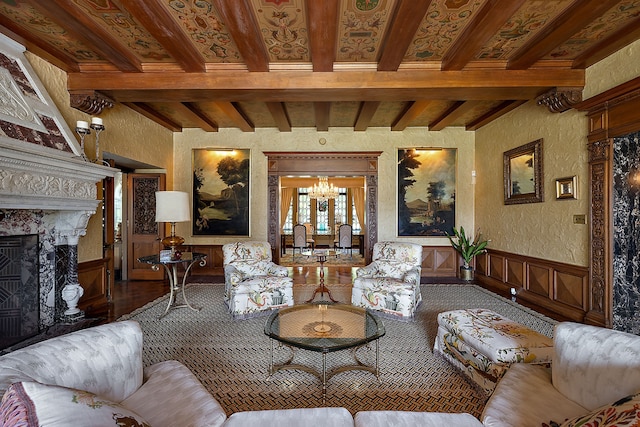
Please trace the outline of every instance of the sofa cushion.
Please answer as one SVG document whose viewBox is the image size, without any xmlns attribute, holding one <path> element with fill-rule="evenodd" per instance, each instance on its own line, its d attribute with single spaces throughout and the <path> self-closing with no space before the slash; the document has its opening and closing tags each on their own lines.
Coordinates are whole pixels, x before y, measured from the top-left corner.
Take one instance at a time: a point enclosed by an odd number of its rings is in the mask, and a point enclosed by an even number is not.
<svg viewBox="0 0 640 427">
<path fill-rule="evenodd" d="M 617 427 L 636 426 L 640 425 L 640 394 L 635 394 L 621 399 L 611 404 L 603 406 L 585 415 L 566 420 L 560 424 L 556 422 L 552 421 L 548 424 L 543 424 L 543 427 L 574 427 L 587 426 L 610 427 Z"/>
<path fill-rule="evenodd" d="M 19 427 L 36 426 L 60 427 L 73 426 L 101 427 L 114 426 L 151 426 L 140 415 L 109 400 L 86 391 L 34 382 L 13 383 L 6 392 L 0 405 L 0 425 Z"/>
<path fill-rule="evenodd" d="M 563 322 L 556 327 L 554 340 L 556 353 L 553 364 L 553 384 L 561 393 L 589 410 L 592 410 L 637 392 L 640 388 L 640 336 L 600 327 L 568 322 Z"/>
<path fill-rule="evenodd" d="M 140 387 L 143 377 L 142 348 L 143 336 L 139 323 L 129 320 L 96 326 L 49 339 L 9 353 L 0 357 L 0 393 L 4 393 L 11 383 L 31 381 L 85 390 L 119 403 Z"/>
<path fill-rule="evenodd" d="M 342 426 L 349 427 L 354 427 L 353 417 L 347 409 L 340 407 L 325 407 L 321 408 L 305 408 L 274 410 L 248 411 L 234 413 L 225 422 L 224 427 L 244 427 L 249 426 L 272 427 L 297 427 L 301 426 L 310 427 L 338 427 Z"/>
<path fill-rule="evenodd" d="M 172 426 L 214 427 L 222 425 L 226 418 L 226 414 L 219 404 L 187 367 L 177 361 L 163 361 L 144 369 L 145 382 L 135 393 L 120 403 L 125 407 L 135 411 L 144 417 L 153 427 Z"/>
<path fill-rule="evenodd" d="M 471 415 L 464 413 L 447 413 L 425 412 L 399 411 L 361 411 L 356 413 L 354 419 L 356 427 L 386 427 L 390 426 L 399 427 L 412 427 L 416 426 L 425 427 L 441 427 L 445 426 L 466 427 L 481 427 L 484 425 Z"/>
<path fill-rule="evenodd" d="M 498 383 L 493 393 L 487 402 L 480 419 L 486 427 L 540 427 L 542 423 L 551 420 L 560 420 L 584 414 L 589 410 L 564 397 L 552 384 L 549 369 L 538 365 L 522 364 L 514 364 L 504 375 Z"/>
</svg>

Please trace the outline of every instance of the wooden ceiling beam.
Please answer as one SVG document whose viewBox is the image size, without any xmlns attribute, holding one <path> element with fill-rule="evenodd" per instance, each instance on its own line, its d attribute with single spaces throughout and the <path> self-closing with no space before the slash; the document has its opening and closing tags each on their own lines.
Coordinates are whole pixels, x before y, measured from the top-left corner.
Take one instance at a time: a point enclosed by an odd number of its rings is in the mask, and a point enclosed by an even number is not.
<svg viewBox="0 0 640 427">
<path fill-rule="evenodd" d="M 336 57 L 338 25 L 339 0 L 323 0 L 306 2 L 309 30 L 309 42 L 313 67 L 313 71 L 320 72 L 329 72 L 333 71 L 333 64 Z"/>
<path fill-rule="evenodd" d="M 248 0 L 211 0 L 225 24 L 231 35 L 246 64 L 249 71 L 269 71 L 269 57 L 263 42 L 263 38 L 257 21 Z"/>
<path fill-rule="evenodd" d="M 417 117 L 428 107 L 431 101 L 422 100 L 418 100 L 410 103 L 394 122 L 391 126 L 391 131 L 402 131 Z"/>
<path fill-rule="evenodd" d="M 316 123 L 316 131 L 329 131 L 330 115 L 331 102 L 314 102 L 314 107 Z"/>
<path fill-rule="evenodd" d="M 89 17 L 71 0 L 52 0 L 46 2 L 34 1 L 29 4 L 44 15 L 51 19 L 67 31 L 74 37 L 82 41 L 88 49 L 92 50 L 108 61 L 115 65 L 117 69 L 126 72 L 142 72 L 142 66 L 137 57 L 108 32 L 97 24 Z"/>
<path fill-rule="evenodd" d="M 125 4 L 127 9 L 143 26 L 169 53 L 180 65 L 186 72 L 206 72 L 203 56 L 195 49 L 191 40 L 180 25 L 176 22 L 161 3 L 147 0 L 126 0 L 122 2 Z"/>
<path fill-rule="evenodd" d="M 479 117 L 468 124 L 465 128 L 468 131 L 474 131 L 480 128 L 494 120 L 522 105 L 526 103 L 526 100 L 521 100 L 513 101 L 509 100 L 501 103 L 497 106 Z"/>
<path fill-rule="evenodd" d="M 290 120 L 286 108 L 285 103 L 281 102 L 266 102 L 267 106 L 280 132 L 290 132 L 292 128 Z"/>
<path fill-rule="evenodd" d="M 244 132 L 255 132 L 255 127 L 245 114 L 236 103 L 228 102 L 216 101 L 215 103 L 222 112 L 226 115 Z"/>
<path fill-rule="evenodd" d="M 310 71 L 283 71 L 264 73 L 238 72 L 183 73 L 177 72 L 149 73 L 68 73 L 68 90 L 94 90 L 103 92 L 120 91 L 140 91 L 152 96 L 153 90 L 162 91 L 167 97 L 172 93 L 182 92 L 186 96 L 211 96 L 208 91 L 224 93 L 230 91 L 246 90 L 258 93 L 262 91 L 294 91 L 301 90 L 308 94 L 304 100 L 311 100 L 322 92 L 333 90 L 364 94 L 368 91 L 385 90 L 413 90 L 417 92 L 427 89 L 468 90 L 516 89 L 562 87 L 582 87 L 585 83 L 585 70 L 537 68 L 528 70 L 501 70 L 478 69 L 459 71 L 419 70 L 400 70 L 396 72 L 382 72 L 357 70 L 328 73 L 318 73 Z M 362 98 L 357 100 L 378 100 L 374 97 L 369 99 Z M 505 99 L 521 99 L 517 97 Z"/>
<path fill-rule="evenodd" d="M 193 103 L 178 103 L 172 105 L 179 113 L 187 117 L 190 121 L 194 122 L 196 126 L 202 129 L 206 132 L 218 132 L 218 126 L 216 122 L 212 120 Z"/>
<path fill-rule="evenodd" d="M 507 69 L 514 70 L 523 70 L 530 67 L 558 46 L 565 42 L 578 32 L 607 11 L 619 3 L 619 0 L 576 0 L 573 4 L 539 32 L 535 36 L 522 46 L 515 53 L 509 60 L 507 65 Z"/>
<path fill-rule="evenodd" d="M 608 37 L 600 41 L 575 58 L 572 65 L 573 68 L 587 68 L 612 54 L 640 38 L 640 17 L 639 17 L 620 28 Z"/>
<path fill-rule="evenodd" d="M 442 115 L 431 123 L 429 125 L 429 131 L 439 131 L 454 123 L 454 121 L 474 108 L 477 104 L 477 102 L 471 101 L 458 101 Z"/>
<path fill-rule="evenodd" d="M 380 71 L 393 71 L 397 70 L 401 63 L 415 34 L 419 27 L 430 5 L 432 0 L 399 0 L 396 5 L 394 14 L 389 25 L 381 50 L 382 53 L 379 60 L 377 69 Z"/>
<path fill-rule="evenodd" d="M 381 102 L 379 101 L 367 101 L 361 103 L 354 126 L 354 131 L 366 131 Z"/>
<path fill-rule="evenodd" d="M 124 102 L 123 105 L 124 105 L 140 114 L 164 127 L 173 132 L 182 132 L 182 127 L 170 119 L 148 105 L 144 103 L 140 102 Z"/>
<path fill-rule="evenodd" d="M 504 25 L 511 17 L 527 0 L 508 1 L 510 2 L 491 0 L 485 3 L 480 11 L 476 14 L 471 22 L 464 30 L 442 59 L 441 70 L 461 70 L 475 57 L 477 53 Z"/>
</svg>

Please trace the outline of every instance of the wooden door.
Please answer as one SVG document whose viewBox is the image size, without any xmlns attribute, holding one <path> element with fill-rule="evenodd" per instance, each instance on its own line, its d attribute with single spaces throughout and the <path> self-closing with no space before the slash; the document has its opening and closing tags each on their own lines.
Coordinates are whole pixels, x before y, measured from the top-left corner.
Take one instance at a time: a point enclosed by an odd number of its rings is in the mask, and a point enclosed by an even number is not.
<svg viewBox="0 0 640 427">
<path fill-rule="evenodd" d="M 155 192 L 165 190 L 165 174 L 140 174 L 132 173 L 127 176 L 127 185 L 129 197 L 127 210 L 128 214 L 127 241 L 127 266 L 128 280 L 162 280 L 164 276 L 164 268 L 153 272 L 151 265 L 138 262 L 137 258 L 148 255 L 158 254 L 162 247 L 160 240 L 165 237 L 165 229 L 164 224 L 155 223 Z"/>
<path fill-rule="evenodd" d="M 114 260 L 114 248 L 115 238 L 114 215 L 115 195 L 114 193 L 115 181 L 113 177 L 107 177 L 103 182 L 103 256 L 106 266 L 106 299 L 111 302 L 111 294 L 113 287 L 115 277 Z"/>
</svg>

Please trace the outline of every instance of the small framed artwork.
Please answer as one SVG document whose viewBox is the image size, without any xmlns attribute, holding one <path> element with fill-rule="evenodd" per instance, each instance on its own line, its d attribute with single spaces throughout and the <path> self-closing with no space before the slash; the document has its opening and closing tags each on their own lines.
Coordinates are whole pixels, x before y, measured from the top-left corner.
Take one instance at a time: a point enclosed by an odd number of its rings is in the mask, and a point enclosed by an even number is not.
<svg viewBox="0 0 640 427">
<path fill-rule="evenodd" d="M 192 211 L 193 219 L 192 223 L 194 236 L 202 235 L 213 236 L 249 236 L 249 230 L 250 206 L 249 201 L 250 149 L 232 149 L 208 148 L 206 149 L 193 149 L 193 207 Z"/>
<path fill-rule="evenodd" d="M 544 201 L 543 176 L 543 167 L 542 152 L 543 140 L 540 139 L 505 152 L 503 156 L 504 170 L 504 205 L 542 202 Z"/>
<path fill-rule="evenodd" d="M 560 178 L 556 179 L 556 200 L 577 199 L 577 176 L 568 177 Z"/>
</svg>

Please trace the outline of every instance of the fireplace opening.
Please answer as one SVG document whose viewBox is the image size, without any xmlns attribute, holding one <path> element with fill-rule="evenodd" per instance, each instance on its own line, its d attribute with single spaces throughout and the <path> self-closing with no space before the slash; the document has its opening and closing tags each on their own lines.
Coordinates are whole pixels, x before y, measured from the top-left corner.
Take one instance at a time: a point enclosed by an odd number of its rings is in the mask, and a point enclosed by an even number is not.
<svg viewBox="0 0 640 427">
<path fill-rule="evenodd" d="M 4 349 L 14 344 L 36 335 L 40 332 L 39 272 L 38 234 L 33 235 L 11 236 L 0 236 L 0 349 Z"/>
</svg>

